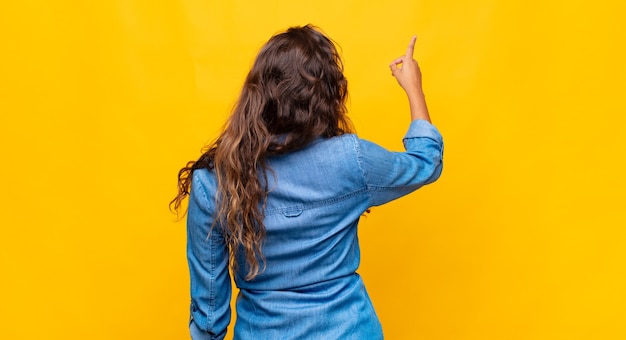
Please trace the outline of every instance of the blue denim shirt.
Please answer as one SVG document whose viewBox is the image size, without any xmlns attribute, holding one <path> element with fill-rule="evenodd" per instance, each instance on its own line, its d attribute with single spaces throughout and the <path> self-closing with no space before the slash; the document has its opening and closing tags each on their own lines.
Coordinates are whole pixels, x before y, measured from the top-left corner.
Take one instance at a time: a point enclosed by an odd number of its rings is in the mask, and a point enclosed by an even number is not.
<svg viewBox="0 0 626 340">
<path fill-rule="evenodd" d="M 380 205 L 400 197 L 436 180 L 442 171 L 443 142 L 441 136 L 434 126 L 424 120 L 414 120 L 403 140 L 406 152 L 392 152 L 352 134 L 326 139 L 318 139 L 303 149 L 289 154 L 270 158 L 267 162 L 273 171 L 268 174 L 269 190 L 264 222 L 267 233 L 262 249 L 267 265 L 264 271 L 251 281 L 245 281 L 245 259 L 237 258 L 242 272 L 234 272 L 234 280 L 239 290 L 236 302 L 237 316 L 234 333 L 234 339 L 382 339 L 382 328 L 360 277 L 356 272 L 360 261 L 357 226 L 360 216 L 370 207 Z M 205 169 L 193 172 L 188 214 L 188 242 L 187 251 L 191 283 L 191 314 L 190 329 L 193 339 L 223 339 L 230 320 L 231 279 L 228 268 L 228 252 L 218 225 L 209 233 L 213 220 L 217 183 L 213 173 Z"/>
</svg>

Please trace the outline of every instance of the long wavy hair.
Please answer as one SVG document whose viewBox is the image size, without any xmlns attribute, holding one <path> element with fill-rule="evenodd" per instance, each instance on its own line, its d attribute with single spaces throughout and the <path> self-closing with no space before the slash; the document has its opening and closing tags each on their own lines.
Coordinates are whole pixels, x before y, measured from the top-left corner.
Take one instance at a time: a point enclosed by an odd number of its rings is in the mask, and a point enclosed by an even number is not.
<svg viewBox="0 0 626 340">
<path fill-rule="evenodd" d="M 316 27 L 308 25 L 301 27 L 291 27 L 285 32 L 273 36 L 261 49 L 245 81 L 241 94 L 223 131 L 215 141 L 207 146 L 201 157 L 196 161 L 191 161 L 178 172 L 178 194 L 169 205 L 179 212 L 183 201 L 189 194 L 193 170 L 206 168 L 213 171 L 217 179 L 216 210 L 213 227 L 217 226 L 221 228 L 229 250 L 231 270 L 237 271 L 237 252 L 245 256 L 247 271 L 244 279 L 251 280 L 262 272 L 265 265 L 265 258 L 262 253 L 262 245 L 266 232 L 264 224 L 264 209 L 268 193 L 267 174 L 271 170 L 266 161 L 269 156 L 288 153 L 302 148 L 318 137 L 327 138 L 353 132 L 352 124 L 346 115 L 347 81 L 343 74 L 343 65 L 335 44 Z"/>
</svg>

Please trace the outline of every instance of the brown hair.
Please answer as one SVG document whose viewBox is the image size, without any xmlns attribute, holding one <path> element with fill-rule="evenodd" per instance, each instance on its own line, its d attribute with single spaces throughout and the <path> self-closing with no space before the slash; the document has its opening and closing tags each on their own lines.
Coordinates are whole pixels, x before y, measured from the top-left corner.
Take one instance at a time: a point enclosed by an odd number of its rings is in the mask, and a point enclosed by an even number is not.
<svg viewBox="0 0 626 340">
<path fill-rule="evenodd" d="M 269 168 L 266 162 L 268 156 L 287 153 L 302 148 L 318 137 L 328 138 L 352 132 L 353 128 L 346 114 L 347 81 L 343 74 L 343 65 L 334 43 L 318 29 L 310 25 L 302 27 L 291 27 L 285 32 L 273 36 L 261 49 L 246 79 L 239 99 L 222 133 L 206 150 L 198 160 L 189 162 L 178 174 L 178 194 L 170 204 L 178 212 L 182 202 L 189 194 L 192 171 L 204 168 L 214 171 L 218 184 L 216 215 L 213 220 L 220 225 L 230 252 L 230 263 L 233 270 L 237 269 L 235 254 L 243 250 L 248 268 L 246 279 L 251 280 L 262 271 L 261 264 L 266 265 L 261 249 L 265 235 L 264 210 L 268 189 L 265 185 Z"/>
</svg>

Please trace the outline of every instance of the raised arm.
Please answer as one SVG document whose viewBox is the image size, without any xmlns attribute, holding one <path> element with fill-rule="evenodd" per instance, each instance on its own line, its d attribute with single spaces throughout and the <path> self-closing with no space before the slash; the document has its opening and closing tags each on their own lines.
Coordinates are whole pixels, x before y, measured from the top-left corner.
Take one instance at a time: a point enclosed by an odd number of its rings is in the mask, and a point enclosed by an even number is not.
<svg viewBox="0 0 626 340">
<path fill-rule="evenodd" d="M 422 87 L 422 78 L 421 71 L 417 62 L 413 57 L 415 44 L 417 36 L 413 36 L 407 48 L 406 53 L 402 56 L 397 58 L 390 63 L 390 67 L 392 74 L 397 80 L 399 84 L 407 94 L 409 100 L 411 116 L 411 120 L 422 119 L 431 122 L 425 99 L 424 93 Z"/>
</svg>

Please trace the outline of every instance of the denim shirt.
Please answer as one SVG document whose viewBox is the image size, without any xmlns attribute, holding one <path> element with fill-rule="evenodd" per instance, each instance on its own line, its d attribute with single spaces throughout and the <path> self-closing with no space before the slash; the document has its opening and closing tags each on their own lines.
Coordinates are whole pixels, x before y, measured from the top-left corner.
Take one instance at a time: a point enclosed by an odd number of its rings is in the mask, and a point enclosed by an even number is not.
<svg viewBox="0 0 626 340">
<path fill-rule="evenodd" d="M 232 275 L 239 290 L 236 302 L 237 317 L 234 332 L 234 339 L 382 339 L 382 329 L 362 280 L 356 272 L 360 261 L 357 226 L 360 216 L 369 208 L 394 200 L 436 180 L 442 172 L 443 138 L 432 124 L 422 120 L 416 120 L 411 123 L 403 141 L 406 152 L 391 152 L 373 143 L 349 134 L 315 141 L 303 149 L 285 155 L 269 158 L 268 163 L 272 170 L 268 175 L 268 194 L 264 222 L 267 233 L 262 248 L 267 268 L 251 281 L 244 280 L 246 269 L 245 258 L 237 258 L 240 270 Z M 228 251 L 218 224 L 210 233 L 214 217 L 217 182 L 213 172 L 204 169 L 193 172 L 187 222 L 188 238 L 187 252 L 191 286 L 191 313 L 190 330 L 193 339 L 222 339 L 230 322 L 231 280 L 228 267 Z"/>
</svg>

